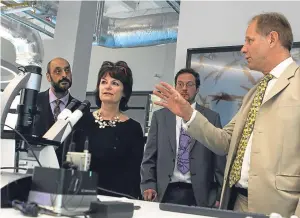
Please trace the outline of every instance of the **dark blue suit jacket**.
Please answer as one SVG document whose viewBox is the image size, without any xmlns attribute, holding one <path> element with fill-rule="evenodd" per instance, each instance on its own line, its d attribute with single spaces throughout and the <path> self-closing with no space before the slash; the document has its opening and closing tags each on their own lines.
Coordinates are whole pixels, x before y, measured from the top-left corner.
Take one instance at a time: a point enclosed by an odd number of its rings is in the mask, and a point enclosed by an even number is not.
<svg viewBox="0 0 300 218">
<path fill-rule="evenodd" d="M 54 123 L 55 123 L 54 118 L 49 101 L 49 89 L 45 91 L 38 93 L 37 101 L 37 105 L 38 113 L 35 117 L 34 121 L 33 132 L 34 135 L 41 137 L 49 130 Z M 62 162 L 63 150 L 63 146 L 59 146 L 56 150 L 57 157 L 60 164 L 60 166 Z M 69 97 L 68 104 L 70 103 L 73 98 L 70 94 Z M 66 138 L 66 142 L 70 141 Z"/>
</svg>

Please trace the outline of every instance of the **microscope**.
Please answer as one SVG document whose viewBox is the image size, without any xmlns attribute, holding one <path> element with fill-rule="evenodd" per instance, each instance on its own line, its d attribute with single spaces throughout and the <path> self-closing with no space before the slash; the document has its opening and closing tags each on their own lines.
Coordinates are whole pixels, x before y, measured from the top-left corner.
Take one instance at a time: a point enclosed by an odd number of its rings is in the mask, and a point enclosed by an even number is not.
<svg viewBox="0 0 300 218">
<path fill-rule="evenodd" d="M 4 167 L 14 167 L 18 168 L 19 162 L 18 164 L 19 157 L 18 155 L 20 150 L 25 150 L 28 145 L 25 145 L 25 140 L 20 137 L 20 135 L 27 137 L 30 142 L 35 138 L 31 137 L 32 133 L 34 117 L 37 112 L 36 102 L 37 100 L 37 95 L 40 89 L 41 79 L 42 78 L 41 71 L 41 67 L 31 65 L 24 67 L 24 70 L 17 72 L 15 77 L 7 86 L 2 94 L 1 99 L 1 132 L 2 150 L 6 157 L 11 157 L 9 162 L 3 163 Z M 20 92 L 20 102 L 18 105 L 17 110 L 18 116 L 16 126 L 10 127 L 9 128 L 13 129 L 14 127 L 19 134 L 11 134 L 12 131 L 5 131 L 4 128 L 5 122 L 12 103 L 12 102 Z"/>
<path fill-rule="evenodd" d="M 20 73 L 16 72 L 16 76 L 7 86 L 1 96 L 1 151 L 2 159 L 7 160 L 2 162 L 1 171 L 1 206 L 4 207 L 8 206 L 8 201 L 5 201 L 5 192 L 10 191 L 11 197 L 13 198 L 18 197 L 22 200 L 25 200 L 30 188 L 31 182 L 31 176 L 26 174 L 6 172 L 2 170 L 4 168 L 14 168 L 18 166 L 18 161 L 14 160 L 18 157 L 17 152 L 18 146 L 23 146 L 24 148 L 23 140 L 20 140 L 20 137 L 16 136 L 9 131 L 4 130 L 5 121 L 11 105 L 15 97 L 21 92 L 20 103 L 17 109 L 19 114 L 16 127 L 17 131 L 22 134 L 30 132 L 33 124 L 34 114 L 36 111 L 36 101 L 37 95 L 40 89 L 41 77 L 41 68 L 37 66 L 29 66 L 24 68 L 24 72 L 20 71 Z M 18 183 L 22 185 L 23 188 L 18 188 Z"/>
<path fill-rule="evenodd" d="M 14 161 L 10 161 L 6 166 L 1 165 L 1 207 L 10 207 L 11 201 L 17 199 L 17 200 L 35 202 L 40 206 L 52 211 L 56 214 L 66 214 L 71 215 L 88 209 L 91 202 L 97 200 L 97 188 L 98 174 L 88 171 L 91 155 L 87 152 L 71 152 L 71 159 L 74 159 L 74 163 L 81 166 L 77 169 L 60 169 L 55 151 L 55 146 L 63 146 L 62 144 L 71 132 L 74 125 L 80 120 L 83 115 L 84 111 L 90 107 L 90 103 L 84 100 L 73 113 L 70 109 L 78 105 L 71 102 L 61 113 L 59 118 L 43 137 L 37 137 L 32 135 L 33 129 L 34 117 L 38 112 L 36 104 L 38 92 L 40 91 L 41 80 L 42 76 L 40 67 L 31 65 L 24 67 L 24 72 L 16 73 L 15 77 L 7 86 L 1 96 L 1 151 L 6 150 L 4 155 L 12 157 Z M 8 136 L 4 128 L 6 119 L 11 105 L 14 99 L 20 92 L 20 103 L 17 108 L 18 117 L 15 129 L 17 134 Z M 26 160 L 26 168 L 33 168 L 33 174 L 13 172 L 2 171 L 3 168 L 9 168 L 18 169 L 22 160 Z M 28 157 L 32 154 L 31 159 Z"/>
</svg>

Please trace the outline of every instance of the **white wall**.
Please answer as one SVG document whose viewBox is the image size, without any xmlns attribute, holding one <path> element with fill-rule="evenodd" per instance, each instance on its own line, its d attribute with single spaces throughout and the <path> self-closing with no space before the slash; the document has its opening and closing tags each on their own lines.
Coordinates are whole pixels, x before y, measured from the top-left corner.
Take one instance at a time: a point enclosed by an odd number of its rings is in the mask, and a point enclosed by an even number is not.
<svg viewBox="0 0 300 218">
<path fill-rule="evenodd" d="M 290 22 L 293 30 L 294 37 L 294 41 L 300 41 L 300 1 L 288 2 L 267 1 L 269 2 L 255 1 L 230 2 L 228 1 L 221 2 L 197 1 L 181 1 L 179 24 L 179 28 L 177 44 L 175 68 L 175 72 L 184 66 L 186 62 L 186 50 L 189 48 L 194 48 L 237 45 L 241 45 L 244 41 L 244 37 L 248 22 L 252 16 L 262 12 L 280 12 L 284 14 Z"/>
<path fill-rule="evenodd" d="M 10 63 L 11 63 L 15 64 L 16 58 L 16 50 L 14 46 L 11 42 L 4 38 L 0 37 L 1 53 L 1 59 L 2 59 Z M 10 72 L 5 70 L 2 68 L 1 67 L 0 79 L 1 83 L 0 86 L 1 90 L 6 88 L 5 87 L 8 85 L 10 80 L 12 80 L 15 76 L 11 73 Z M 3 82 L 3 81 L 7 81 L 8 82 Z"/>
<path fill-rule="evenodd" d="M 0 37 L 1 53 L 1 59 L 3 59 L 11 63 L 15 63 L 16 59 L 16 50 L 14 46 L 11 42 L 4 38 Z"/>
<path fill-rule="evenodd" d="M 126 61 L 131 69 L 133 73 L 133 77 L 134 81 L 133 88 L 134 91 L 152 91 L 155 85 L 159 80 L 153 76 L 156 74 L 160 74 L 161 76 L 160 80 L 165 81 L 172 83 L 174 75 L 174 69 L 176 49 L 176 43 L 170 44 L 150 47 L 128 48 L 116 49 L 106 48 L 98 46 L 93 46 L 90 64 L 87 91 L 94 91 L 96 84 L 98 72 L 104 60 L 106 60 L 115 62 L 121 60 Z"/>
<path fill-rule="evenodd" d="M 155 84 L 160 81 L 153 76 L 156 74 L 161 74 L 161 79 L 159 80 L 166 81 L 172 84 L 174 76 L 175 59 L 176 51 L 176 43 L 169 44 L 149 47 L 130 48 L 114 49 L 97 46 L 93 46 L 92 49 L 89 72 L 81 72 L 84 73 L 89 73 L 87 87 L 87 91 L 94 91 L 96 84 L 98 72 L 104 60 L 115 61 L 122 60 L 127 62 L 133 73 L 134 80 L 133 89 L 135 91 L 152 91 Z M 44 45 L 45 59 L 43 63 L 43 76 L 41 88 L 41 91 L 48 89 L 50 86 L 45 76 L 47 64 L 51 58 L 48 54 L 51 54 L 53 40 L 43 40 Z"/>
</svg>

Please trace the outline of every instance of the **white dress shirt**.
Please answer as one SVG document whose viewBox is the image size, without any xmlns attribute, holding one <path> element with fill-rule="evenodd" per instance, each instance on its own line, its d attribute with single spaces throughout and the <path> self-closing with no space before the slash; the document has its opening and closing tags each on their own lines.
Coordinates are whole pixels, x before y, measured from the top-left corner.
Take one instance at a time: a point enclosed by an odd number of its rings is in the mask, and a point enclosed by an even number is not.
<svg viewBox="0 0 300 218">
<path fill-rule="evenodd" d="M 241 177 L 239 181 L 237 182 L 236 186 L 248 189 L 249 170 L 250 166 L 250 156 L 251 148 L 252 144 L 253 132 L 252 132 L 249 138 L 248 143 L 246 148 L 242 165 L 241 173 Z M 270 91 L 277 81 L 280 76 L 284 71 L 293 61 L 294 60 L 290 57 L 289 57 L 276 66 L 270 73 L 274 76 L 274 78 L 268 82 L 268 86 L 267 86 L 263 101 L 264 102 L 266 97 Z M 195 109 L 190 119 L 186 124 L 185 122 L 184 128 L 187 128 L 190 124 L 195 118 L 196 114 L 196 110 Z"/>
<path fill-rule="evenodd" d="M 176 153 L 175 164 L 173 174 L 171 178 L 171 182 L 180 182 L 191 183 L 191 174 L 189 170 L 186 174 L 182 174 L 178 169 L 177 166 L 177 158 L 179 147 L 179 140 L 181 127 L 183 126 L 183 121 L 181 117 L 176 116 Z M 196 103 L 194 103 L 190 106 L 195 109 Z"/>
</svg>

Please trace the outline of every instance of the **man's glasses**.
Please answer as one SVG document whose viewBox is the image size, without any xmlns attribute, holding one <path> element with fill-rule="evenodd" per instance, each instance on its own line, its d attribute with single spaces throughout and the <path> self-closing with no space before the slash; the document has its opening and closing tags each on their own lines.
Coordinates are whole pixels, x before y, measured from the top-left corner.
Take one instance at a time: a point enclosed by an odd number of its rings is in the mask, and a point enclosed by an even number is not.
<svg viewBox="0 0 300 218">
<path fill-rule="evenodd" d="M 177 88 L 178 87 L 181 89 L 185 87 L 186 86 L 188 88 L 194 87 L 195 85 L 195 83 L 190 81 L 190 82 L 185 83 L 181 82 L 177 82 L 176 86 L 177 84 Z"/>
</svg>

